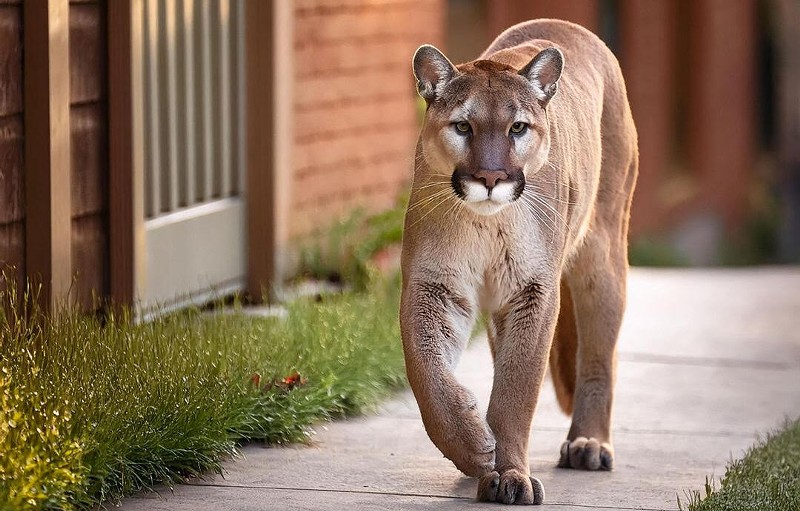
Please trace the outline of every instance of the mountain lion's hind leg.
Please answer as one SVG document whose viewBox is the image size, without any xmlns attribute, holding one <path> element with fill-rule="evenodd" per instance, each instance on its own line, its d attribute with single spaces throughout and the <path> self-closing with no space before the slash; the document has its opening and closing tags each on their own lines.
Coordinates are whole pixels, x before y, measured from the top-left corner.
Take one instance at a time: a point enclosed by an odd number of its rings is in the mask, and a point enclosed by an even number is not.
<svg viewBox="0 0 800 511">
<path fill-rule="evenodd" d="M 479 412 L 474 395 L 457 381 L 452 372 L 456 361 L 469 337 L 473 321 L 473 307 L 448 284 L 419 279 L 411 281 L 403 292 L 401 303 L 401 327 L 408 379 L 419 407 L 425 428 L 430 438 L 440 451 L 468 476 L 478 477 L 493 471 L 495 463 L 495 438 Z"/>
<path fill-rule="evenodd" d="M 614 461 L 614 454 L 611 435 L 611 419 L 616 359 L 616 344 L 624 310 L 627 267 L 624 251 L 624 243 L 615 243 L 600 231 L 589 234 L 585 244 L 578 255 L 581 260 L 574 263 L 574 269 L 568 276 L 573 301 L 578 337 L 576 377 L 572 424 L 566 441 L 561 447 L 559 467 L 592 470 L 612 470 Z"/>
</svg>

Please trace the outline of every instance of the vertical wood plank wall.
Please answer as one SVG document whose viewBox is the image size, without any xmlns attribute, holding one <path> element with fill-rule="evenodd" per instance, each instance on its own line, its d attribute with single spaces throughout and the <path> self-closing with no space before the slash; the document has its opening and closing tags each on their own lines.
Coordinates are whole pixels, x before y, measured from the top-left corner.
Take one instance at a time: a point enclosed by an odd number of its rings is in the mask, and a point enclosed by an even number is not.
<svg viewBox="0 0 800 511">
<path fill-rule="evenodd" d="M 74 283 L 73 292 L 80 306 L 87 310 L 101 305 L 92 301 L 106 297 L 109 290 L 108 223 L 108 101 L 107 7 L 105 1 L 91 0 L 71 0 L 69 9 L 71 170 L 72 222 L 71 248 Z"/>
<path fill-rule="evenodd" d="M 274 105 L 271 118 L 253 118 L 252 124 L 248 124 L 246 131 L 272 129 L 272 167 L 268 172 L 273 182 L 271 200 L 273 214 L 265 217 L 263 210 L 263 199 L 255 197 L 248 213 L 248 224 L 255 224 L 268 219 L 273 230 L 271 246 L 260 247 L 258 240 L 249 240 L 248 249 L 251 258 L 260 257 L 256 251 L 267 249 L 274 253 L 271 273 L 254 273 L 248 277 L 251 291 L 258 282 L 262 287 L 267 283 L 277 287 L 290 271 L 288 257 L 290 251 L 291 219 L 294 215 L 292 200 L 294 193 L 295 131 L 295 99 L 297 94 L 294 77 L 298 58 L 295 44 L 296 16 L 293 2 L 275 3 L 272 16 L 273 24 L 272 66 L 267 71 L 272 84 L 272 94 L 270 98 Z M 257 169 L 247 167 L 248 176 Z"/>
<path fill-rule="evenodd" d="M 25 10 L 29 16 L 37 10 L 37 1 L 25 2 L 9 0 L 0 3 L 0 63 L 12 72 L 3 75 L 0 91 L 0 241 L 0 269 L 15 268 L 19 286 L 41 263 L 37 260 L 52 252 L 42 251 L 40 237 L 26 239 L 26 222 L 32 225 L 28 230 L 57 236 L 62 253 L 57 257 L 59 277 L 84 309 L 97 304 L 92 299 L 110 296 L 123 303 L 131 303 L 136 293 L 135 251 L 142 249 L 141 211 L 135 211 L 141 198 L 141 140 L 135 140 L 134 125 L 142 123 L 140 98 L 131 97 L 130 66 L 141 66 L 130 57 L 141 42 L 142 20 L 133 20 L 128 13 L 135 5 L 140 13 L 143 1 L 58 0 L 43 4 L 59 7 L 64 13 L 62 53 L 56 64 L 69 73 L 60 80 L 58 90 L 66 94 L 66 146 L 59 165 L 61 182 L 51 188 L 38 185 L 28 189 L 37 202 L 64 191 L 56 205 L 67 213 L 43 214 L 67 225 L 54 231 L 42 231 L 40 216 L 25 217 L 24 134 L 28 131 L 23 120 L 23 33 L 35 38 L 48 33 L 47 29 L 23 31 Z M 161 182 L 159 199 L 173 209 L 210 197 L 225 197 L 243 190 L 244 174 L 238 171 L 244 148 L 242 118 L 229 118 L 230 112 L 238 112 L 244 86 L 239 51 L 244 38 L 240 31 L 218 26 L 223 18 L 242 23 L 241 2 L 208 2 L 185 0 L 151 3 L 165 11 L 159 20 L 164 29 L 182 35 L 170 41 L 159 64 L 166 63 L 162 103 L 172 105 L 166 126 L 169 164 L 187 161 L 185 167 L 194 168 L 193 158 L 203 163 L 197 175 L 167 173 Z M 192 74 L 203 62 L 207 88 L 226 101 L 213 103 L 207 115 L 195 111 L 207 104 L 211 96 L 189 92 L 182 103 L 176 89 L 197 78 Z M 212 34 L 192 29 L 191 22 L 198 11 L 206 28 L 216 27 Z M 199 142 L 193 143 L 194 116 L 200 117 Z M 117 92 L 114 105 L 109 104 L 109 87 Z M 214 65 L 230 72 L 228 76 L 211 70 Z M 29 140 L 48 141 L 31 131 Z M 29 98 L 42 98 L 40 92 L 33 90 Z M 189 144 L 177 143 L 178 137 L 191 139 Z M 219 136 L 222 144 L 208 142 Z M 33 83 L 52 83 L 36 79 Z"/>
<path fill-rule="evenodd" d="M 69 290 L 70 296 L 85 308 L 91 307 L 94 295 L 100 298 L 107 292 L 108 265 L 107 246 L 107 143 L 105 63 L 106 59 L 104 2 L 91 0 L 74 1 L 60 0 L 56 2 L 0 2 L 0 63 L 11 72 L 2 74 L 0 92 L 0 269 L 15 268 L 18 287 L 35 272 L 34 267 L 42 265 L 57 267 L 56 280 L 57 291 L 63 296 Z M 56 58 L 48 52 L 43 60 L 41 45 L 34 40 L 22 41 L 24 32 L 30 38 L 45 37 L 50 29 L 38 19 L 45 6 L 57 9 L 63 18 L 55 28 L 62 38 Z M 63 134 L 52 141 L 52 132 L 43 132 L 41 112 L 37 112 L 51 96 L 45 91 L 50 83 L 62 105 L 56 107 L 61 113 Z M 56 209 L 30 208 L 32 224 L 26 230 L 26 174 L 23 167 L 25 139 L 30 142 L 33 156 L 28 179 L 36 183 L 28 204 L 55 205 Z M 26 96 L 34 104 L 27 121 L 23 123 L 23 42 L 28 46 L 31 88 Z M 42 222 L 52 217 L 56 221 L 58 254 L 44 238 L 47 231 Z M 42 160 L 50 161 L 58 178 L 47 186 L 41 184 Z M 57 155 L 47 156 L 47 147 L 60 143 Z M 25 9 L 32 27 L 24 31 Z M 47 58 L 56 66 L 48 72 Z M 26 259 L 35 261 L 33 267 L 26 265 Z M 53 297 L 42 296 L 45 301 L 52 301 Z M 26 231 L 33 235 L 26 240 Z"/>
<path fill-rule="evenodd" d="M 140 80 L 133 80 L 134 76 L 141 76 L 142 19 L 133 14 L 141 9 L 141 0 L 114 0 L 108 5 L 109 106 L 109 238 L 110 282 L 110 298 L 117 305 L 131 305 L 136 298 L 142 273 L 137 266 L 142 260 L 144 229 L 143 153 L 142 144 L 143 106 Z"/>
<path fill-rule="evenodd" d="M 22 0 L 17 0 L 0 3 L 0 66 L 4 71 L 0 76 L 0 271 L 6 271 L 15 273 L 17 287 L 21 288 L 25 274 L 25 198 L 24 173 L 23 96 L 23 15 Z M 0 292 L 8 282 L 0 280 Z"/>
<path fill-rule="evenodd" d="M 275 148 L 275 91 L 272 73 L 275 65 L 274 36 L 276 23 L 274 6 L 257 0 L 248 0 L 245 4 L 245 46 L 247 58 L 246 64 L 247 146 L 246 160 L 247 178 L 247 208 L 248 226 L 247 267 L 248 271 L 247 292 L 257 303 L 269 298 L 263 286 L 275 278 L 277 263 L 274 248 L 276 239 L 275 220 L 278 213 L 275 207 L 276 182 L 273 178 Z"/>
<path fill-rule="evenodd" d="M 68 5 L 66 0 L 40 0 L 27 2 L 24 7 L 24 74 L 25 176 L 26 204 L 35 206 L 26 210 L 26 271 L 28 279 L 42 286 L 38 296 L 40 304 L 48 310 L 67 299 L 71 283 L 71 233 L 69 71 L 69 56 Z"/>
</svg>

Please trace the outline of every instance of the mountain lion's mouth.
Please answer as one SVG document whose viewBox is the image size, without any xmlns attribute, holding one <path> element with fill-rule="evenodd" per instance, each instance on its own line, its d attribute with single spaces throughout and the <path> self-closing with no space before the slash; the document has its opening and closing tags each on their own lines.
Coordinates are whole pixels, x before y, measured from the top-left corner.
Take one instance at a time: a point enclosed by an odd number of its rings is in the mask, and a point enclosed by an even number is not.
<svg viewBox="0 0 800 511">
<path fill-rule="evenodd" d="M 518 197 L 515 192 L 515 188 L 512 183 L 504 183 L 490 189 L 481 184 L 472 183 L 465 186 L 465 195 L 462 199 L 467 207 L 473 211 L 481 215 L 492 215 L 497 213 L 504 208 L 515 201 Z"/>
<path fill-rule="evenodd" d="M 525 187 L 525 179 L 522 171 L 510 172 L 502 172 L 496 171 L 503 179 L 495 179 L 484 176 L 489 172 L 481 171 L 473 174 L 465 169 L 456 169 L 451 178 L 451 184 L 455 194 L 468 204 L 475 204 L 483 202 L 506 205 L 515 201 L 520 197 Z"/>
<path fill-rule="evenodd" d="M 501 207 L 509 204 L 517 200 L 520 196 L 524 188 L 524 181 L 520 182 L 512 181 L 504 181 L 492 187 L 488 187 L 483 183 L 473 180 L 463 180 L 454 184 L 453 188 L 457 196 L 470 206 L 483 210 L 493 207 Z"/>
</svg>

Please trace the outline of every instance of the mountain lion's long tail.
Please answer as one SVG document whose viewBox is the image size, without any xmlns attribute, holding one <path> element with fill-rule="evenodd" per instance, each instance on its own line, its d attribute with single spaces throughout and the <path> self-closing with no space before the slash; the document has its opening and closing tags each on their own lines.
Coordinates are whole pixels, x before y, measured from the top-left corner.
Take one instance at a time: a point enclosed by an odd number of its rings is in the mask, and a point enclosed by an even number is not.
<svg viewBox="0 0 800 511">
<path fill-rule="evenodd" d="M 559 316 L 554 339 L 549 358 L 550 370 L 558 402 L 562 410 L 568 415 L 572 415 L 576 378 L 577 332 L 571 294 L 568 286 L 561 280 L 561 300 Z"/>
</svg>

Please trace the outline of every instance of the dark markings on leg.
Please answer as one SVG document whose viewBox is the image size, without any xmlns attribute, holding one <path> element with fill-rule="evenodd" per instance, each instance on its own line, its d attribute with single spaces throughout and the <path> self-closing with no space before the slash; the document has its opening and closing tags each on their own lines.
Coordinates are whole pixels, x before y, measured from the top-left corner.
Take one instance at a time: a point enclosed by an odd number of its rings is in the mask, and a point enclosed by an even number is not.
<svg viewBox="0 0 800 511">
<path fill-rule="evenodd" d="M 421 295 L 430 297 L 436 301 L 436 305 L 438 305 L 445 309 L 452 307 L 460 314 L 466 317 L 472 317 L 472 306 L 466 298 L 454 292 L 444 284 L 439 282 L 426 282 L 420 281 L 416 283 Z"/>
<path fill-rule="evenodd" d="M 507 268 L 508 267 L 512 267 L 514 262 L 509 250 L 507 247 L 504 251 L 504 262 Z"/>
<path fill-rule="evenodd" d="M 541 283 L 533 281 L 523 287 L 512 299 L 510 303 L 512 310 L 527 310 L 534 311 L 540 308 L 543 299 L 544 291 Z"/>
</svg>

